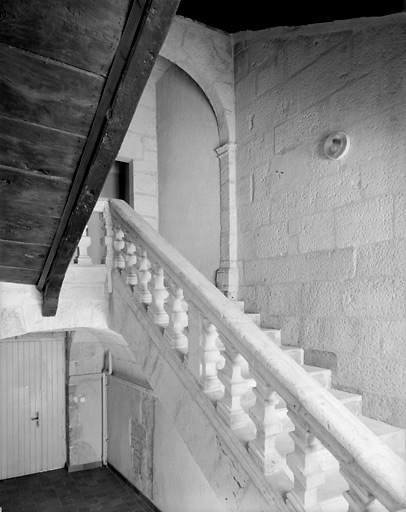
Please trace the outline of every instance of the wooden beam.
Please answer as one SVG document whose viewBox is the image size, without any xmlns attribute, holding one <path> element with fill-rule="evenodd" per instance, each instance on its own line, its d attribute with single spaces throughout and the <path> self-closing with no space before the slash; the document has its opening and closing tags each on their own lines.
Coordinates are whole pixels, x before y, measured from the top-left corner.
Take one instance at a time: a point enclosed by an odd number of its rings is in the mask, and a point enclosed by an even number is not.
<svg viewBox="0 0 406 512">
<path fill-rule="evenodd" d="M 72 186 L 64 212 L 41 276 L 36 287 L 43 292 L 43 316 L 52 316 L 56 314 L 60 290 L 68 266 L 104 184 L 109 171 L 120 148 L 163 42 L 166 36 L 180 0 L 137 0 L 133 4 L 100 101 Z"/>
<path fill-rule="evenodd" d="M 131 0 L 56 0 L 49 1 L 39 0 L 1 0 L 0 9 L 1 20 L 0 41 L 7 45 L 11 45 L 45 57 L 105 76 L 107 75 L 116 51 L 125 21 L 127 17 Z"/>
<path fill-rule="evenodd" d="M 97 75 L 9 46 L 0 43 L 0 67 L 2 71 L 0 75 L 0 115 L 18 119 L 72 133 L 87 136 L 91 124 L 101 95 L 105 79 Z"/>
<path fill-rule="evenodd" d="M 0 282 L 8 282 L 35 285 L 38 279 L 40 272 L 32 269 L 18 268 L 14 267 L 0 266 Z"/>
<path fill-rule="evenodd" d="M 29 209 L 39 215 L 54 217 L 60 217 L 70 188 L 70 180 L 59 177 L 50 176 L 34 170 L 29 171 L 0 165 L 0 205 L 9 205 L 18 210 Z M 40 196 L 41 200 L 37 200 Z"/>
<path fill-rule="evenodd" d="M 0 115 L 0 161 L 2 165 L 27 170 L 38 171 L 44 174 L 72 179 L 76 167 L 86 141 L 86 137 L 24 121 Z"/>
<path fill-rule="evenodd" d="M 12 267 L 24 269 L 34 270 L 38 275 L 42 268 L 44 261 L 49 249 L 49 246 L 29 243 L 22 243 L 0 239 L 0 259 L 2 267 Z"/>
<path fill-rule="evenodd" d="M 50 245 L 58 225 L 58 219 L 48 216 L 38 215 L 35 211 L 24 207 L 18 210 L 13 203 L 0 203 L 0 239 L 15 242 L 39 244 L 51 246 Z"/>
</svg>

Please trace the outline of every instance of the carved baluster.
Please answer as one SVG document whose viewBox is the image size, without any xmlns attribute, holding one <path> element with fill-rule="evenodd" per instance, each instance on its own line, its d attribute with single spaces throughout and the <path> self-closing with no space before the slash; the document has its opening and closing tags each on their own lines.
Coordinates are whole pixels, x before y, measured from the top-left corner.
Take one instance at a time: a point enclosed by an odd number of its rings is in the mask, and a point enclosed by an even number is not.
<svg viewBox="0 0 406 512">
<path fill-rule="evenodd" d="M 187 305 L 184 299 L 183 290 L 179 286 L 172 282 L 170 287 L 168 287 L 169 295 L 165 305 L 169 321 L 168 325 L 165 330 L 165 335 L 169 340 L 171 347 L 184 354 L 187 354 L 188 344 L 188 339 L 184 332 L 184 330 L 188 325 Z"/>
<path fill-rule="evenodd" d="M 280 469 L 284 461 L 278 452 L 275 445 L 277 437 L 283 430 L 283 425 L 277 415 L 276 408 L 280 398 L 274 390 L 261 377 L 255 376 L 256 386 L 253 391 L 256 397 L 255 405 L 249 411 L 249 415 L 256 427 L 257 431 L 256 438 L 249 442 L 248 449 L 254 459 L 261 468 L 264 474 L 270 474 Z"/>
<path fill-rule="evenodd" d="M 225 361 L 224 368 L 218 372 L 218 376 L 224 387 L 224 396 L 218 401 L 217 408 L 219 414 L 225 422 L 231 429 L 235 429 L 246 426 L 249 418 L 247 414 L 241 406 L 241 398 L 247 391 L 248 386 L 246 381 L 241 374 L 241 367 L 243 363 L 243 357 L 233 348 L 224 342 L 225 348 L 224 355 Z"/>
<path fill-rule="evenodd" d="M 287 503 L 297 511 L 306 511 L 317 512 L 321 510 L 318 504 L 318 488 L 325 483 L 325 473 L 320 464 L 320 456 L 325 449 L 321 442 L 311 433 L 308 425 L 300 418 L 288 408 L 288 415 L 292 421 L 295 427 L 295 431 L 288 433 L 294 441 L 295 445 L 294 451 L 287 455 L 287 464 L 292 471 L 294 476 L 294 487 L 292 491 L 287 494 Z"/>
<path fill-rule="evenodd" d="M 194 376 L 197 381 L 200 382 L 201 372 L 201 365 L 200 352 L 202 329 L 203 319 L 198 309 L 194 303 L 188 300 L 188 325 L 187 329 L 188 337 L 188 351 L 184 358 L 184 360 L 190 373 Z"/>
<path fill-rule="evenodd" d="M 105 227 L 105 234 L 104 241 L 106 248 L 106 250 L 104 262 L 107 268 L 107 272 L 108 290 L 111 294 L 112 290 L 112 286 L 111 273 L 113 269 L 114 265 L 114 250 L 113 243 L 114 231 L 112 219 L 109 205 L 106 201 L 103 216 Z"/>
<path fill-rule="evenodd" d="M 122 252 L 125 246 L 124 235 L 123 231 L 119 228 L 115 229 L 113 245 L 114 251 L 114 267 L 120 269 L 120 273 L 125 267 L 125 260 L 124 256 Z"/>
<path fill-rule="evenodd" d="M 91 238 L 88 233 L 88 225 L 84 230 L 81 238 L 78 245 L 78 251 L 77 264 L 83 266 L 92 265 L 92 261 L 91 257 L 87 254 L 87 250 L 91 243 Z"/>
<path fill-rule="evenodd" d="M 165 310 L 164 304 L 168 296 L 168 292 L 164 284 L 164 275 L 163 268 L 156 264 L 153 267 L 153 274 L 151 282 L 149 287 L 152 298 L 151 305 L 149 306 L 149 310 L 153 316 L 154 323 L 162 327 L 166 327 L 169 323 L 169 319 L 168 315 Z"/>
<path fill-rule="evenodd" d="M 149 272 L 151 265 L 147 257 L 147 253 L 141 246 L 137 246 L 137 252 L 136 250 L 137 258 L 136 267 L 137 279 L 137 283 L 133 291 L 136 295 L 141 303 L 146 304 L 151 304 L 152 298 L 148 285 L 152 277 L 150 271 Z"/>
<path fill-rule="evenodd" d="M 125 270 L 126 284 L 130 285 L 132 289 L 137 283 L 137 276 L 135 268 L 135 265 L 137 261 L 136 248 L 132 241 L 127 241 L 126 243 L 125 266 Z"/>
<path fill-rule="evenodd" d="M 224 367 L 224 359 L 219 350 L 219 339 L 218 332 L 215 326 L 207 320 L 203 320 L 202 324 L 201 339 L 201 382 L 205 393 L 215 398 L 215 397 L 220 398 L 224 393 L 224 386 L 220 381 L 218 377 L 218 372 L 219 366 Z"/>
<path fill-rule="evenodd" d="M 371 493 L 364 487 L 354 481 L 354 479 L 348 471 L 343 466 L 339 469 L 349 486 L 349 491 L 344 492 L 343 496 L 349 505 L 348 512 L 368 512 L 381 511 L 382 507 Z"/>
</svg>

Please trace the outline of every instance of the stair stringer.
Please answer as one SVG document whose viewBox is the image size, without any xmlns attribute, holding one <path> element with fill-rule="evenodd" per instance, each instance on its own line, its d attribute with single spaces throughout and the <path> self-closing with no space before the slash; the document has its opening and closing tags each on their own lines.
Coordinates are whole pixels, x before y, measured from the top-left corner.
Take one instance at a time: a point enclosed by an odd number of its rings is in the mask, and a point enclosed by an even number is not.
<svg viewBox="0 0 406 512">
<path fill-rule="evenodd" d="M 161 328 L 156 326 L 144 306 L 137 305 L 129 288 L 123 282 L 118 272 L 114 271 L 112 276 L 113 288 L 110 307 L 111 329 L 125 339 L 162 406 L 213 490 L 226 511 L 241 512 L 246 509 L 246 494 L 250 496 L 250 502 L 256 508 L 249 508 L 250 512 L 288 511 L 280 488 L 275 489 L 267 480 L 241 443 L 236 440 L 231 432 L 219 418 L 212 403 L 202 390 L 192 375 L 186 369 L 181 357 L 172 350 L 164 341 Z"/>
</svg>

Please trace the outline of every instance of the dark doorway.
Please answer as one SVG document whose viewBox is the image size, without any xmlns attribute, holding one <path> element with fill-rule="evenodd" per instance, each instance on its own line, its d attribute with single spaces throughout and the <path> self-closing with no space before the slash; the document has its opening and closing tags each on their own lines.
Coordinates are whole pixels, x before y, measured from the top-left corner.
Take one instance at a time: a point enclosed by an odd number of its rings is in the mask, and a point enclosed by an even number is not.
<svg viewBox="0 0 406 512">
<path fill-rule="evenodd" d="M 129 163 L 116 160 L 113 165 L 108 175 L 101 193 L 99 197 L 121 199 L 130 204 L 130 189 L 131 191 L 130 182 L 130 167 Z"/>
</svg>

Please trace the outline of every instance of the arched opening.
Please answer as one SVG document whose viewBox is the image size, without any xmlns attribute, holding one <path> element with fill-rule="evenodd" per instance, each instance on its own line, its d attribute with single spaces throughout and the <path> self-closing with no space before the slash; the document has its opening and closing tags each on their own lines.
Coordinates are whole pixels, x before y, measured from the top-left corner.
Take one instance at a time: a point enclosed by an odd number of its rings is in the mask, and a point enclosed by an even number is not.
<svg viewBox="0 0 406 512">
<path fill-rule="evenodd" d="M 211 282 L 215 282 L 215 273 L 220 265 L 220 174 L 218 158 L 215 152 L 219 145 L 219 137 L 217 121 L 210 103 L 198 84 L 176 65 L 172 65 L 156 83 L 158 168 L 159 232 L 200 270 Z"/>
</svg>

